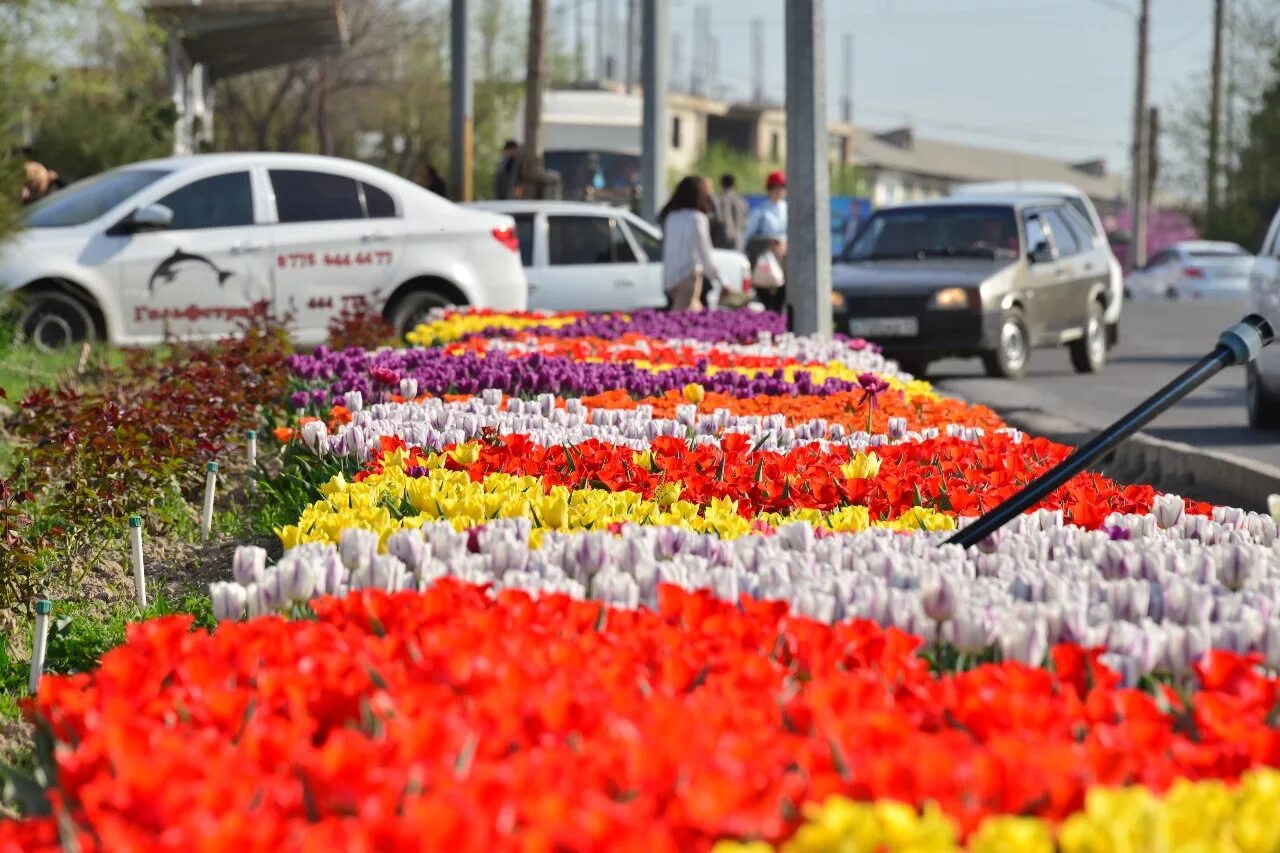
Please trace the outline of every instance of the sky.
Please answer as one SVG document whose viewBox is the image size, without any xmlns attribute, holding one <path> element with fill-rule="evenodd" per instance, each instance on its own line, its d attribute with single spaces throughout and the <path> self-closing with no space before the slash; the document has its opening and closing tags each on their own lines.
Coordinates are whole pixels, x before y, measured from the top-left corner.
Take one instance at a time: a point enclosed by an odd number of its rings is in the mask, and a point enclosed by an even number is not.
<svg viewBox="0 0 1280 853">
<path fill-rule="evenodd" d="M 1138 0 L 826 0 L 829 114 L 838 119 L 843 95 L 843 34 L 853 37 L 853 120 L 859 126 L 882 129 L 910 124 L 919 136 L 1039 153 L 1076 161 L 1104 157 L 1111 172 L 1126 173 L 1132 122 Z M 784 0 L 670 0 L 670 32 L 678 43 L 675 73 L 687 81 L 695 34 L 695 9 L 702 5 L 710 10 L 711 32 L 718 43 L 718 84 L 731 99 L 747 99 L 752 93 L 752 19 L 763 20 L 765 37 L 764 86 L 767 99 L 784 99 Z M 1149 71 L 1149 103 L 1172 105 L 1210 65 L 1213 0 L 1152 0 Z M 586 0 L 584 14 L 588 41 L 593 36 L 597 2 Z M 616 19 L 625 20 L 623 0 L 598 0 L 617 4 Z M 572 27 L 572 10 L 558 20 Z M 588 62 L 596 54 L 589 43 Z"/>
</svg>

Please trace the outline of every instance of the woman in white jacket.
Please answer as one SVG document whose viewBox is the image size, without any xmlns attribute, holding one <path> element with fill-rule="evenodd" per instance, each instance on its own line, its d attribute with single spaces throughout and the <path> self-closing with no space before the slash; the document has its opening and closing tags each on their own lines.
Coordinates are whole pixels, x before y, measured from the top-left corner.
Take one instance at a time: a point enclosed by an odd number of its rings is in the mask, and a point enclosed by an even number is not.
<svg viewBox="0 0 1280 853">
<path fill-rule="evenodd" d="M 710 198 L 707 181 L 699 176 L 688 176 L 680 181 L 670 199 L 659 214 L 658 222 L 664 228 L 662 249 L 664 285 L 670 310 L 698 310 L 702 308 L 701 296 L 704 285 L 718 290 L 721 285 L 712 254 L 709 220 Z"/>
</svg>

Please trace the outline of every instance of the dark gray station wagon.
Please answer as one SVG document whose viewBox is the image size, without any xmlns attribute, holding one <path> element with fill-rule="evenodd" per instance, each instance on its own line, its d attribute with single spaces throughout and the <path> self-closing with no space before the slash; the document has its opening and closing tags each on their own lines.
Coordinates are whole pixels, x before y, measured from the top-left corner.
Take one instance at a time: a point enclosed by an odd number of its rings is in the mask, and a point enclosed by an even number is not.
<svg viewBox="0 0 1280 853">
<path fill-rule="evenodd" d="M 1098 372 L 1106 361 L 1107 341 L 1103 318 L 1110 297 L 1107 250 L 1096 248 L 1087 225 L 1069 204 L 1055 199 L 953 198 L 888 208 L 870 215 L 833 265 L 835 330 L 877 342 L 908 371 L 922 376 L 931 361 L 952 356 L 980 356 L 990 376 L 1021 377 L 1033 348 L 1068 346 L 1073 367 L 1080 372 Z"/>
</svg>

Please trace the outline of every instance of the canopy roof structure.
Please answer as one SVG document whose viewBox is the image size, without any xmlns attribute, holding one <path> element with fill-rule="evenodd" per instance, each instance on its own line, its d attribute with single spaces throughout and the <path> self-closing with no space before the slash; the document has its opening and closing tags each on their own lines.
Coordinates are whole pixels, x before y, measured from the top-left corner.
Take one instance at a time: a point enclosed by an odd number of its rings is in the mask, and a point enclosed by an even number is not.
<svg viewBox="0 0 1280 853">
<path fill-rule="evenodd" d="M 203 66 L 209 82 L 274 66 L 339 53 L 346 42 L 346 24 L 342 0 L 152 0 L 147 7 L 148 17 L 175 35 L 188 61 Z"/>
</svg>

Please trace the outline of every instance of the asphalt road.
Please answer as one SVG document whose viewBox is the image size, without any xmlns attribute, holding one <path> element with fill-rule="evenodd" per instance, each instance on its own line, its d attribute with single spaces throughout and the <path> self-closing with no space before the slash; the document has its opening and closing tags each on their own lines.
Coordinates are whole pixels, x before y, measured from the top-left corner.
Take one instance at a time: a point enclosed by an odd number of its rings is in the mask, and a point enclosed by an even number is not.
<svg viewBox="0 0 1280 853">
<path fill-rule="evenodd" d="M 1105 427 L 1214 347 L 1218 333 L 1245 314 L 1244 304 L 1139 302 L 1127 304 L 1122 314 L 1119 344 L 1111 351 L 1108 365 L 1100 375 L 1074 374 L 1065 349 L 1034 352 L 1026 377 L 1019 381 L 987 379 L 978 360 L 950 359 L 932 364 L 928 378 L 948 393 L 998 409 L 1039 409 L 1096 430 Z M 1230 367 L 1151 423 L 1144 432 L 1154 437 L 1188 444 L 1280 466 L 1280 431 L 1259 431 L 1248 428 L 1244 400 L 1244 372 Z"/>
</svg>

